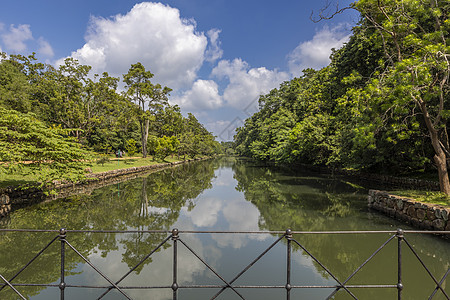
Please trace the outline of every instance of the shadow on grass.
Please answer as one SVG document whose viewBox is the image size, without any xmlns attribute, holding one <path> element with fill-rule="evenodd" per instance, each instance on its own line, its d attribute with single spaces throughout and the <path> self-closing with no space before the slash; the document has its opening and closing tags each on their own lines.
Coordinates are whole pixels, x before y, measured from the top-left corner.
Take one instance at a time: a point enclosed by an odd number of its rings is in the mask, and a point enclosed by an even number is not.
<svg viewBox="0 0 450 300">
<path fill-rule="evenodd" d="M 130 164 L 129 165 L 133 164 L 138 160 L 136 159 L 128 159 L 124 160 L 125 165 L 126 164 Z"/>
<path fill-rule="evenodd" d="M 4 180 L 0 180 L 0 188 L 13 187 L 22 187 L 27 188 L 40 185 L 40 183 L 36 181 L 31 180 L 17 179 L 2 179 Z"/>
</svg>

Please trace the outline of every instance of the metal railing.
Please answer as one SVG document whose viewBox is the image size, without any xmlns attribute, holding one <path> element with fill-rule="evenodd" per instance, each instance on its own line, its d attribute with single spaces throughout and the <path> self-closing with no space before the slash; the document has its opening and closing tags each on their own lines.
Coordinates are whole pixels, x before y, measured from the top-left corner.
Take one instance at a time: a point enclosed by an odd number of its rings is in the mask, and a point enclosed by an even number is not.
<svg viewBox="0 0 450 300">
<path fill-rule="evenodd" d="M 22 287 L 54 287 L 60 289 L 60 299 L 64 299 L 66 288 L 91 288 L 104 289 L 104 292 L 96 299 L 103 299 L 110 291 L 115 290 L 122 294 L 127 299 L 132 299 L 124 290 L 131 289 L 170 289 L 173 294 L 173 299 L 177 299 L 179 289 L 188 289 L 217 288 L 218 292 L 209 299 L 215 299 L 227 289 L 231 290 L 241 299 L 246 299 L 239 290 L 244 289 L 261 289 L 268 288 L 285 290 L 286 299 L 291 299 L 291 290 L 296 289 L 327 288 L 332 290 L 330 294 L 326 299 L 331 299 L 338 291 L 342 290 L 354 299 L 358 299 L 351 290 L 357 288 L 384 288 L 397 290 L 397 299 L 401 300 L 404 288 L 402 278 L 402 254 L 404 245 L 412 252 L 434 283 L 435 287 L 428 299 L 433 299 L 439 293 L 449 300 L 450 298 L 443 286 L 450 272 L 450 267 L 441 279 L 436 278 L 404 235 L 412 233 L 429 234 L 450 234 L 450 231 L 418 231 L 397 229 L 397 231 L 293 231 L 289 229 L 285 231 L 241 231 L 237 232 L 223 231 L 180 231 L 176 229 L 169 231 L 159 231 L 145 230 L 131 231 L 79 230 L 38 230 L 16 229 L 0 229 L 0 233 L 11 232 L 53 232 L 57 235 L 12 277 L 8 279 L 0 274 L 0 290 L 0 299 L 2 290 L 9 288 L 21 299 L 26 299 L 17 288 Z M 118 280 L 114 281 L 109 278 L 74 247 L 68 239 L 68 233 L 130 233 L 167 234 L 167 237 L 162 240 L 159 245 L 146 254 L 141 260 Z M 232 279 L 228 281 L 223 277 L 195 251 L 185 241 L 181 236 L 187 234 L 204 234 L 266 234 L 279 235 L 276 240 L 253 260 Z M 377 249 L 349 276 L 344 281 L 340 280 L 303 245 L 294 238 L 293 234 L 310 235 L 329 234 L 333 235 L 348 234 L 380 234 L 381 232 L 392 235 Z M 163 286 L 121 286 L 120 283 L 138 268 L 166 243 L 173 243 L 173 269 L 172 274 L 173 280 L 171 285 Z M 286 285 L 234 285 L 235 282 L 274 247 L 285 239 L 286 241 Z M 367 285 L 351 285 L 347 284 L 357 273 L 383 249 L 397 239 L 397 282 L 391 284 Z M 60 284 L 12 283 L 16 278 L 53 244 L 59 241 L 60 245 Z M 296 245 L 300 248 L 335 281 L 336 285 L 291 285 L 291 277 L 292 245 Z M 224 284 L 216 285 L 180 285 L 178 281 L 178 248 L 181 244 L 191 253 Z M 97 273 L 110 284 L 105 286 L 83 285 L 70 285 L 65 282 L 65 270 L 66 250 L 71 250 L 77 255 Z"/>
</svg>

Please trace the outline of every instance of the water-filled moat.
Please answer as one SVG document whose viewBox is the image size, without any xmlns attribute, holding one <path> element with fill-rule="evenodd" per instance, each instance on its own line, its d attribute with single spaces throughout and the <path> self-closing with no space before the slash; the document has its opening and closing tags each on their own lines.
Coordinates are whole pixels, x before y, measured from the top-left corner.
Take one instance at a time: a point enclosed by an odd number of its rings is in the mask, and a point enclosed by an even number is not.
<svg viewBox="0 0 450 300">
<path fill-rule="evenodd" d="M 170 230 L 177 228 L 183 231 L 284 231 L 289 228 L 296 231 L 377 230 L 395 231 L 398 227 L 409 229 L 406 225 L 367 209 L 367 186 L 356 185 L 343 179 L 299 170 L 291 171 L 235 159 L 219 159 L 186 164 L 154 173 L 144 177 L 97 189 L 90 195 L 79 195 L 17 210 L 2 220 L 1 228 L 92 230 Z M 70 233 L 66 236 L 69 242 L 107 276 L 115 281 L 139 262 L 170 234 L 162 232 L 157 234 L 137 233 Z M 225 280 L 231 280 L 280 236 L 275 234 L 224 234 L 204 233 L 181 235 L 182 239 Z M 387 233 L 358 235 L 346 234 L 295 234 L 294 238 L 312 254 L 342 282 L 349 276 L 392 235 Z M 0 234 L 0 274 L 9 279 L 54 238 L 58 233 L 34 233 L 10 232 Z M 120 283 L 124 286 L 168 286 L 172 284 L 173 243 L 168 242 Z M 233 284 L 238 285 L 286 285 L 286 240 L 283 239 Z M 397 242 L 395 238 L 349 281 L 347 285 L 370 284 L 397 284 Z M 407 239 L 438 281 L 442 279 L 450 266 L 450 242 L 431 235 L 407 234 Z M 405 246 L 402 255 L 403 299 L 428 299 L 436 286 L 421 264 Z M 292 244 L 291 284 L 298 286 L 336 285 L 336 281 L 298 245 Z M 61 243 L 54 243 L 35 261 L 15 279 L 12 283 L 42 283 L 59 285 Z M 178 285 L 222 285 L 223 281 L 181 244 L 178 247 Z M 66 249 L 65 282 L 72 285 L 94 285 L 105 286 L 109 283 L 100 276 L 73 251 Z M 59 299 L 60 291 L 58 287 L 16 287 L 22 294 L 31 299 Z M 172 299 L 172 289 L 125 289 L 126 293 L 133 299 Z M 238 289 L 245 299 L 285 299 L 286 289 Z M 352 288 L 352 292 L 359 299 L 397 299 L 397 289 L 364 289 Z M 324 299 L 334 290 L 327 288 L 292 289 L 290 299 Z M 178 299 L 210 299 L 221 289 L 205 288 L 201 289 L 178 289 Z M 96 299 L 105 291 L 101 289 L 66 288 L 65 299 Z M 227 289 L 216 299 L 241 299 L 232 290 Z M 0 299 L 18 299 L 7 286 L 0 293 Z M 103 299 L 125 299 L 123 295 L 113 290 Z M 346 291 L 340 290 L 333 299 L 353 299 Z M 446 299 L 442 292 L 438 291 L 433 299 Z M 447 279 L 443 286 L 446 293 L 450 293 Z"/>
</svg>

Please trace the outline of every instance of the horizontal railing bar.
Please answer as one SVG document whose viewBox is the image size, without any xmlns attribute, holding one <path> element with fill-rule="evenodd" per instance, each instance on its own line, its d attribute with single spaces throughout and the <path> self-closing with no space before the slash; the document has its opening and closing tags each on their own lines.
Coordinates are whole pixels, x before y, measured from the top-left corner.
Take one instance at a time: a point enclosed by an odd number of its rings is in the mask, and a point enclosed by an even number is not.
<svg viewBox="0 0 450 300">
<path fill-rule="evenodd" d="M 286 289 L 286 285 L 275 285 L 271 286 L 269 285 L 265 286 L 247 285 L 238 285 L 234 286 L 233 284 L 233 288 L 239 289 L 243 289 L 250 288 L 250 289 L 257 288 L 274 288 Z M 346 287 L 351 288 L 397 288 L 397 285 L 346 285 Z M 325 288 L 334 289 L 342 286 L 335 285 L 331 286 L 310 286 L 293 285 L 289 286 L 293 289 L 316 288 Z M 227 286 L 213 285 L 195 285 L 191 286 L 178 286 L 179 289 L 200 288 L 220 288 L 225 287 Z"/>
<path fill-rule="evenodd" d="M 398 232 L 395 230 L 382 230 L 378 231 L 374 230 L 360 231 L 292 231 L 292 234 L 384 234 L 382 233 L 391 234 L 395 234 Z M 287 231 L 205 231 L 179 230 L 179 233 L 190 234 L 285 234 Z M 66 229 L 66 233 L 162 233 L 171 234 L 172 230 L 72 230 Z M 3 232 L 38 232 L 59 233 L 59 230 L 31 229 L 0 229 L 0 233 Z M 426 234 L 450 234 L 450 231 L 431 231 L 409 230 L 404 230 L 403 233 Z"/>
<path fill-rule="evenodd" d="M 27 284 L 21 283 L 14 283 L 13 286 L 22 287 L 59 287 L 59 285 L 57 284 L 37 284 L 31 283 Z M 0 286 L 4 286 L 7 284 L 0 284 Z"/>
<path fill-rule="evenodd" d="M 233 285 L 233 288 L 244 289 L 265 288 L 284 289 L 287 287 L 284 285 L 269 285 L 265 286 L 255 285 Z M 166 286 L 117 286 L 121 289 L 170 289 L 172 288 L 171 284 Z M 186 289 L 209 288 L 224 288 L 228 286 L 224 285 L 189 285 L 185 286 L 181 285 L 177 289 Z M 291 285 L 291 289 L 318 288 L 331 288 L 329 289 L 343 288 L 338 285 L 326 285 L 322 286 L 312 285 L 308 286 L 298 285 Z M 344 285 L 348 288 L 397 288 L 397 285 Z M 98 286 L 78 285 L 74 285 L 66 284 L 64 288 L 83 288 L 102 289 L 115 288 L 111 286 Z M 23 287 L 52 287 L 59 288 L 59 285 L 55 284 L 15 284 L 12 286 Z M 6 284 L 0 284 L 1 286 Z"/>
<path fill-rule="evenodd" d="M 192 234 L 212 234 L 210 233 L 219 234 L 284 234 L 286 231 L 187 231 L 179 230 L 179 233 Z M 172 231 L 160 230 L 66 230 L 66 232 L 77 233 L 165 233 L 170 234 Z M 292 231 L 292 234 L 378 234 L 383 233 L 390 234 L 394 234 L 398 231 Z M 59 230 L 48 230 L 26 229 L 0 229 L 0 232 L 47 232 L 49 233 L 54 232 L 58 234 Z M 450 234 L 450 231 L 424 231 L 404 230 L 404 233 L 429 234 Z"/>
</svg>

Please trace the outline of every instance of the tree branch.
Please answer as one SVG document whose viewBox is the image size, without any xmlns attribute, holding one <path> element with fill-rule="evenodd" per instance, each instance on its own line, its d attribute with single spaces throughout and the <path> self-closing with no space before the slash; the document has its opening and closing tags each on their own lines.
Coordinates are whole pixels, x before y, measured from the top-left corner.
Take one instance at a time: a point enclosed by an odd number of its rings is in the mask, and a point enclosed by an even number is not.
<svg viewBox="0 0 450 300">
<path fill-rule="evenodd" d="M 325 5 L 322 9 L 320 9 L 318 14 L 318 18 L 314 18 L 314 11 L 311 12 L 310 19 L 312 22 L 317 23 L 323 20 L 329 20 L 331 19 L 338 14 L 340 14 L 349 9 L 351 9 L 354 7 L 348 6 L 341 8 L 339 8 L 339 1 L 336 1 L 336 3 L 334 11 L 330 14 L 327 12 L 331 5 L 331 1 L 327 1 Z"/>
</svg>

